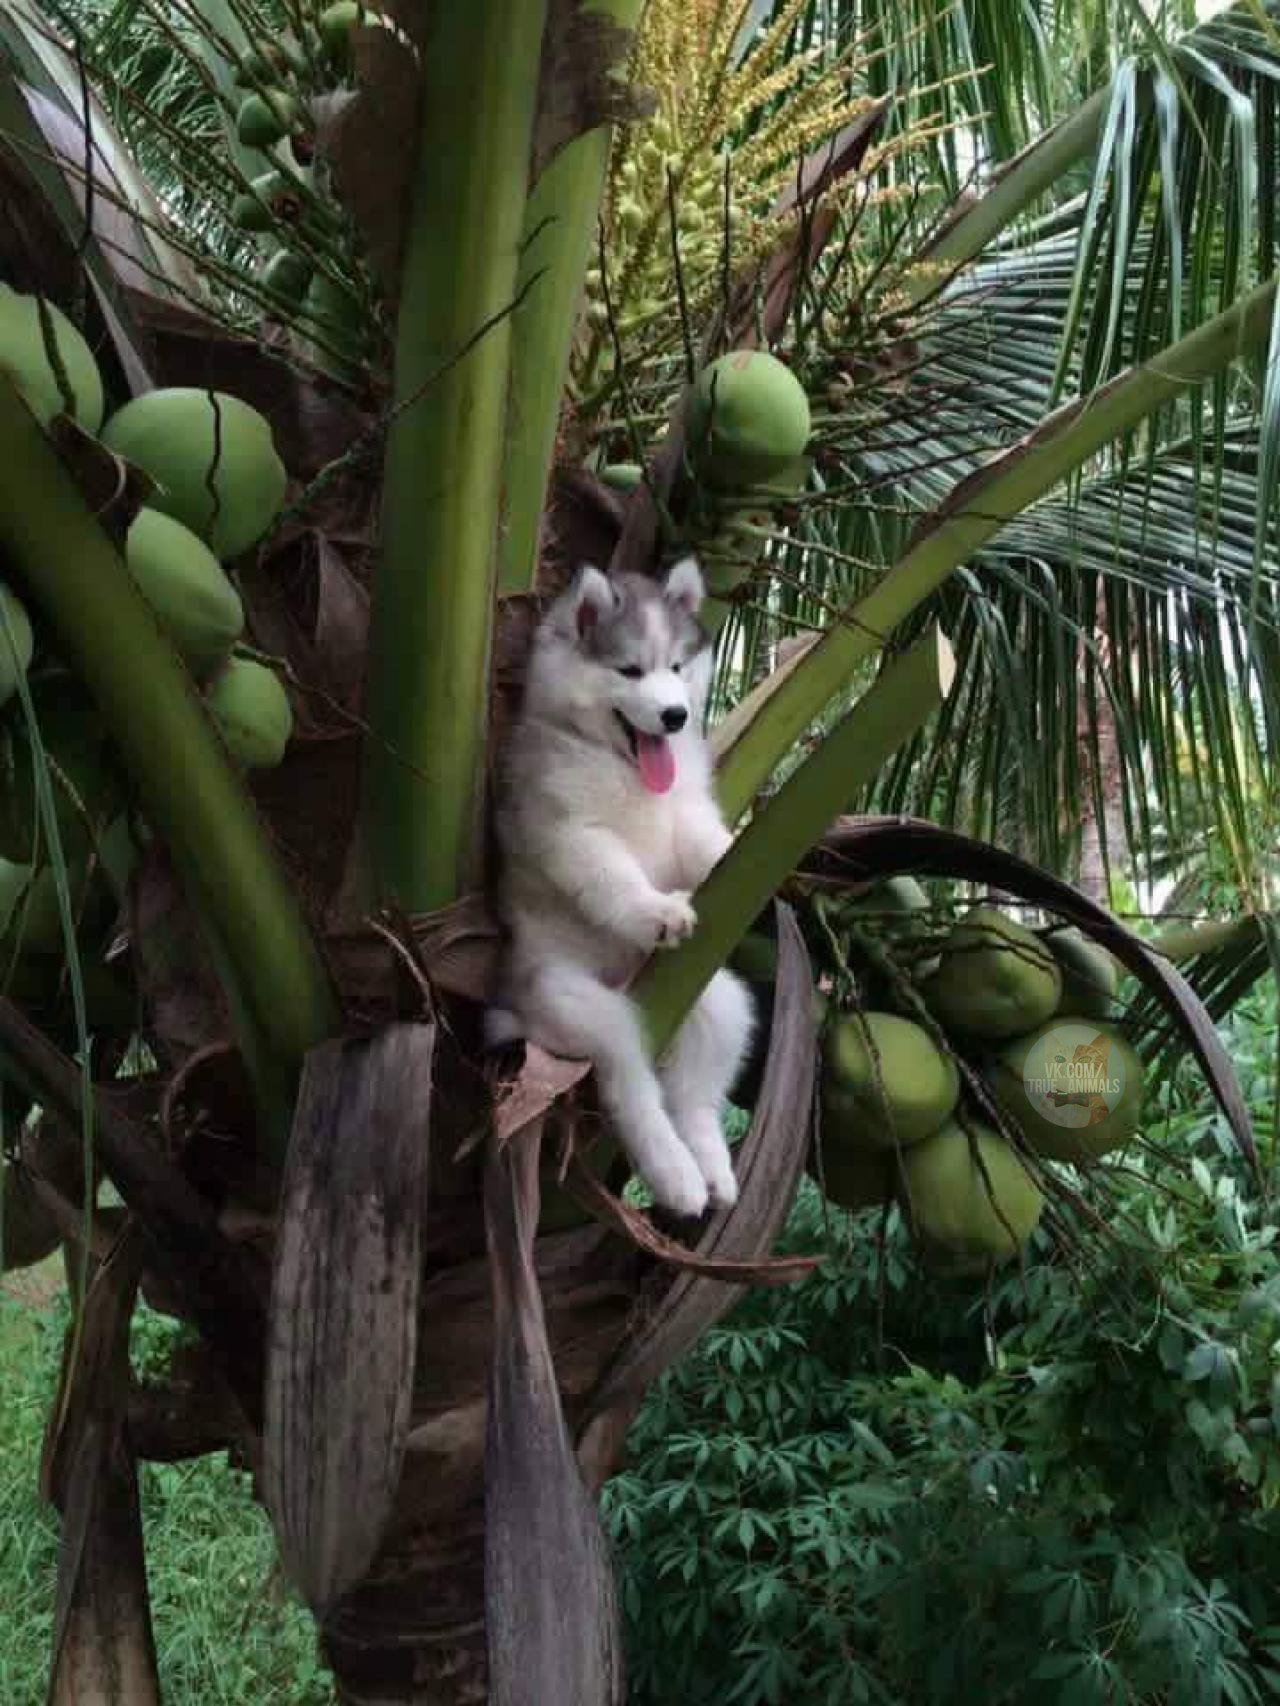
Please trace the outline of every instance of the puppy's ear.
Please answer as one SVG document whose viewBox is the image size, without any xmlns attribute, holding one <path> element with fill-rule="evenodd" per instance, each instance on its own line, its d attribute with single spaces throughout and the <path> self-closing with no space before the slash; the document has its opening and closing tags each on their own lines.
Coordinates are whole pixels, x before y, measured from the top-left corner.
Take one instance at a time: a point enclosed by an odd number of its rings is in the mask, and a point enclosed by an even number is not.
<svg viewBox="0 0 1280 1706">
<path fill-rule="evenodd" d="M 689 556 L 678 560 L 670 570 L 664 583 L 663 594 L 665 600 L 677 610 L 689 616 L 695 616 L 702 605 L 705 595 L 705 585 L 695 557 Z"/>
<path fill-rule="evenodd" d="M 557 602 L 557 618 L 564 631 L 581 638 L 588 634 L 601 619 L 611 614 L 616 607 L 617 596 L 612 585 L 605 574 L 591 565 L 584 565 L 578 571 L 570 586 Z"/>
</svg>

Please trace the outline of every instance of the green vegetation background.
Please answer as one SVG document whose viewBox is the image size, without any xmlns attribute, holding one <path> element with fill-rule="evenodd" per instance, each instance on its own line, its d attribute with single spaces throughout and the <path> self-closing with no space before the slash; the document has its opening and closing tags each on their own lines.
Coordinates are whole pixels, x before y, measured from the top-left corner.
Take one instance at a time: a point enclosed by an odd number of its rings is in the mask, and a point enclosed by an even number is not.
<svg viewBox="0 0 1280 1706">
<path fill-rule="evenodd" d="M 828 1214 L 808 1186 L 787 1229 L 790 1247 L 828 1250 L 827 1264 L 802 1288 L 754 1294 L 651 1394 L 633 1433 L 630 1467 L 609 1488 L 605 1509 L 622 1557 L 633 1705 L 952 1706 L 961 1701 L 1067 1706 L 1231 1706 L 1280 1698 L 1280 1263 L 1275 1234 L 1192 1079 L 1159 1095 L 1147 1129 L 1167 1159 L 1146 1153 L 1100 1205 L 1108 1236 L 1086 1235 L 1071 1261 L 1042 1249 L 992 1289 L 922 1275 L 898 1225 Z M 212 1460 L 142 1472 L 153 1600 L 165 1706 L 327 1706 L 333 1698 L 304 1616 L 275 1573 L 270 1535 L 243 1474 Z M 55 1555 L 55 1529 L 33 1495 L 41 1432 L 55 1376 L 66 1305 L 0 1295 L 0 1703 L 35 1706 L 44 1700 Z M 1237 1013 L 1227 1033 L 1274 1177 L 1275 1020 L 1260 998 Z M 172 1337 L 168 1323 L 143 1311 L 134 1356 L 142 1376 L 162 1374 Z"/>
</svg>

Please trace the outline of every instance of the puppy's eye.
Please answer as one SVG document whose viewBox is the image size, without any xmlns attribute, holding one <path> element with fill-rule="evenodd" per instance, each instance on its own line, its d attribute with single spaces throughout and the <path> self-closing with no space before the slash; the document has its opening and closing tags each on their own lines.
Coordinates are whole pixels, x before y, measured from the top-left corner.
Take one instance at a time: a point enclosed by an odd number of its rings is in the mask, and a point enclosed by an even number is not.
<svg viewBox="0 0 1280 1706">
<path fill-rule="evenodd" d="M 672 671 L 677 674 L 681 673 L 682 665 L 678 660 L 672 664 Z"/>
<path fill-rule="evenodd" d="M 629 665 L 627 666 L 619 666 L 618 673 L 628 679 L 636 680 L 642 678 L 644 671 L 639 665 Z"/>
</svg>

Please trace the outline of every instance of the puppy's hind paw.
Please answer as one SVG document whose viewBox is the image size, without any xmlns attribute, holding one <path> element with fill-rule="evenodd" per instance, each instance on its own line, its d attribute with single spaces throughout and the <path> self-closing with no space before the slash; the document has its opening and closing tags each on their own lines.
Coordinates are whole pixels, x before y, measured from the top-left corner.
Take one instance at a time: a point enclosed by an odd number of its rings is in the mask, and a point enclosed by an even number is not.
<svg viewBox="0 0 1280 1706">
<path fill-rule="evenodd" d="M 699 1218 L 708 1206 L 708 1187 L 700 1171 L 688 1154 L 682 1151 L 679 1155 L 674 1155 L 659 1168 L 650 1169 L 645 1175 L 645 1179 L 657 1203 L 682 1218 Z"/>
<path fill-rule="evenodd" d="M 704 1167 L 711 1206 L 718 1208 L 730 1208 L 738 1201 L 738 1182 L 734 1173 L 730 1157 L 726 1154 L 722 1165 Z"/>
</svg>

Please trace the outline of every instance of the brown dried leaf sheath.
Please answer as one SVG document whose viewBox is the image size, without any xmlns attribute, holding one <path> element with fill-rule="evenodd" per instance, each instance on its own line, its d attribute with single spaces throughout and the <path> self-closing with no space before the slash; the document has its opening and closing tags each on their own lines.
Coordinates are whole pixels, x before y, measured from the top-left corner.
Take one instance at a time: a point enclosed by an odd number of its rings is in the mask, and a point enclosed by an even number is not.
<svg viewBox="0 0 1280 1706">
<path fill-rule="evenodd" d="M 327 1043 L 307 1056 L 283 1184 L 269 1325 L 264 1438 L 264 1491 L 286 1566 L 312 1606 L 322 1611 L 364 1576 L 391 1516 L 408 1433 L 416 1343 L 435 1025 L 400 1023 L 367 1042 Z"/>
<path fill-rule="evenodd" d="M 141 1239 L 127 1233 L 95 1275 L 87 1296 L 76 1360 L 65 1368 L 55 1416 L 62 1424 L 51 1437 L 48 1476 L 62 1519 L 49 1706 L 159 1706 L 159 1692 L 148 1598 L 135 1461 L 126 1424 L 129 1381 L 128 1331 L 141 1263 Z"/>
<path fill-rule="evenodd" d="M 550 0 L 544 29 L 538 100 L 529 179 L 533 183 L 563 146 L 602 124 L 622 122 L 650 115 L 657 105 L 651 91 L 630 88 L 617 73 L 628 57 L 632 33 L 599 10 L 588 10 L 582 0 Z"/>
<path fill-rule="evenodd" d="M 621 1652 L 611 1560 L 593 1501 L 584 1485 L 564 1419 L 533 1255 L 539 1208 L 538 1157 L 542 1124 L 540 1119 L 503 1145 L 494 1142 L 485 1180 L 485 1209 L 493 1294 L 493 1349 L 488 1396 L 485 1465 L 485 1603 L 491 1706 L 571 1702 L 576 1706 L 614 1706 L 623 1699 Z"/>
</svg>

